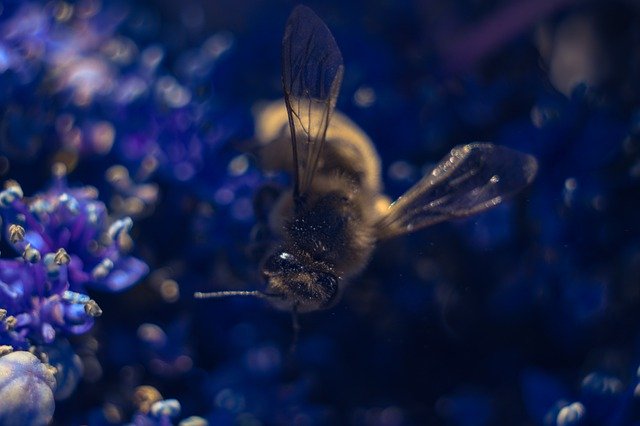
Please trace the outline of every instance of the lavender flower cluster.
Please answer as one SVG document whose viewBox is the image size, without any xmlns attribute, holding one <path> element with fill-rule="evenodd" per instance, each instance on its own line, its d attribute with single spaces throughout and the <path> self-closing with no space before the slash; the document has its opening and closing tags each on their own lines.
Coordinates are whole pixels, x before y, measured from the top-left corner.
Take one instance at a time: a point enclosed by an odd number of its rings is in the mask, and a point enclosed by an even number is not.
<svg viewBox="0 0 640 426">
<path fill-rule="evenodd" d="M 312 1 L 311 5 L 332 29 L 345 59 L 345 80 L 337 106 L 373 138 L 382 160 L 386 192 L 393 197 L 401 194 L 454 145 L 485 139 L 535 155 L 540 166 L 537 180 L 521 197 L 475 218 L 442 225 L 380 246 L 367 269 L 331 311 L 304 316 L 296 353 L 288 352 L 292 337 L 290 318 L 255 300 L 196 301 L 193 291 L 254 289 L 259 286 L 256 216 L 263 214 L 253 196 L 266 184 L 285 187 L 287 176 L 260 174 L 252 150 L 252 113 L 259 101 L 281 97 L 279 45 L 290 4 L 244 3 L 92 0 L 6 0 L 0 3 L 0 212 L 0 425 L 154 425 L 259 424 L 450 425 L 535 424 L 545 425 L 638 425 L 640 346 L 640 234 L 636 213 L 640 207 L 640 103 L 638 33 L 640 11 L 634 2 L 574 2 L 569 0 L 382 2 L 368 4 Z"/>
<path fill-rule="evenodd" d="M 111 291 L 122 291 L 135 283 L 149 271 L 145 262 L 127 254 L 133 243 L 129 234 L 133 221 L 127 217 L 115 220 L 108 217 L 105 205 L 97 199 L 97 191 L 93 187 L 68 188 L 62 170 L 56 170 L 56 179 L 48 191 L 35 195 L 26 202 L 21 188 L 15 181 L 8 181 L 6 189 L 0 193 L 0 203 L 6 238 L 19 257 L 15 259 L 2 259 L 0 263 L 5 330 L 3 330 L 1 343 L 17 348 L 25 349 L 34 344 L 51 344 L 59 331 L 70 334 L 83 334 L 93 326 L 93 318 L 102 314 L 98 304 L 86 294 L 89 287 Z"/>
</svg>

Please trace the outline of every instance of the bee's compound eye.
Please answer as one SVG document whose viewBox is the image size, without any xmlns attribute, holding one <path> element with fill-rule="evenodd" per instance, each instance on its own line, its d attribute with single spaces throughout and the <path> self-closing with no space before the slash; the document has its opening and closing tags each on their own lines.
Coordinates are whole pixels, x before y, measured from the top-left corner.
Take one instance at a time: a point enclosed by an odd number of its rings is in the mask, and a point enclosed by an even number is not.
<svg viewBox="0 0 640 426">
<path fill-rule="evenodd" d="M 299 268 L 299 264 L 295 260 L 294 256 L 289 253 L 285 252 L 279 252 L 281 253 L 276 253 L 268 257 L 263 266 L 262 271 L 263 276 L 267 277 L 284 273 L 288 271 L 291 271 Z"/>
<path fill-rule="evenodd" d="M 286 262 L 293 261 L 294 258 L 293 257 L 290 253 L 284 252 L 283 252 L 278 255 L 278 258 Z"/>
</svg>

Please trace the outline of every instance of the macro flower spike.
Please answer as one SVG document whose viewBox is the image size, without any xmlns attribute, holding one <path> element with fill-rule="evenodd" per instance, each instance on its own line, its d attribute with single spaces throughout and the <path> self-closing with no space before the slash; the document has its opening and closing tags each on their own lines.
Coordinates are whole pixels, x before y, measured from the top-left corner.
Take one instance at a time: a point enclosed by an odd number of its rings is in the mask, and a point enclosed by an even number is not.
<svg viewBox="0 0 640 426">
<path fill-rule="evenodd" d="M 58 335 L 80 334 L 89 330 L 102 311 L 98 304 L 86 294 L 89 288 L 111 291 L 122 291 L 134 284 L 147 273 L 148 267 L 144 262 L 128 254 L 133 242 L 129 235 L 133 223 L 130 217 L 111 219 L 104 204 L 98 200 L 98 191 L 92 187 L 68 187 L 66 180 L 66 169 L 60 165 L 55 165 L 53 182 L 49 189 L 30 197 L 24 197 L 22 189 L 15 181 L 8 181 L 0 195 L 0 209 L 6 238 L 18 256 L 12 259 L 0 259 L 0 305 L 3 309 L 0 343 L 24 349 L 34 344 L 52 344 Z"/>
</svg>

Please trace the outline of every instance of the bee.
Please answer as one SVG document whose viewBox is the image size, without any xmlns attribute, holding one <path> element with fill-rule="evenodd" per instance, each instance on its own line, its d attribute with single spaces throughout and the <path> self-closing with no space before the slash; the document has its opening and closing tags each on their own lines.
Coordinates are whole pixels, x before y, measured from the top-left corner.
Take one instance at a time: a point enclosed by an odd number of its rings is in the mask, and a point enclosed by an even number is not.
<svg viewBox="0 0 640 426">
<path fill-rule="evenodd" d="M 259 113 L 256 128 L 257 139 L 264 144 L 260 161 L 265 170 L 281 169 L 291 172 L 293 187 L 277 197 L 268 219 L 269 227 L 279 242 L 267 252 L 260 269 L 267 288 L 262 291 L 221 291 L 195 294 L 196 298 L 251 296 L 265 299 L 278 309 L 292 312 L 295 329 L 298 314 L 330 308 L 338 302 L 348 282 L 366 266 L 378 241 L 400 236 L 446 220 L 466 217 L 494 207 L 532 182 L 537 172 L 537 161 L 530 155 L 487 143 L 474 143 L 456 147 L 413 187 L 392 203 L 382 192 L 380 161 L 371 141 L 356 125 L 335 109 L 344 71 L 342 55 L 330 31 L 319 17 L 306 6 L 297 6 L 288 18 L 282 43 L 282 81 L 285 101 L 270 104 Z"/>
</svg>

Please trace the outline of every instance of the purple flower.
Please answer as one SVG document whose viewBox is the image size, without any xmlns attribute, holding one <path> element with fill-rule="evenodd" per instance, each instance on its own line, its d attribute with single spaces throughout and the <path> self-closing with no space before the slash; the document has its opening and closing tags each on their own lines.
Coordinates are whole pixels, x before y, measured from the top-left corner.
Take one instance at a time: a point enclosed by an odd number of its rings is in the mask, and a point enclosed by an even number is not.
<svg viewBox="0 0 640 426">
<path fill-rule="evenodd" d="M 522 383 L 524 402 L 529 412 L 530 416 L 540 424 L 558 426 L 571 426 L 587 424 L 602 424 L 621 425 L 632 424 L 638 417 L 634 406 L 638 388 L 638 374 L 627 378 L 625 385 L 625 380 L 611 374 L 596 370 L 587 374 L 581 381 L 579 395 L 572 395 L 570 388 L 558 378 L 544 371 L 535 369 L 530 369 L 523 374 Z M 611 366 L 616 364 L 608 361 Z"/>
<path fill-rule="evenodd" d="M 133 245 L 129 232 L 133 224 L 131 219 L 127 217 L 115 220 L 109 217 L 106 206 L 97 199 L 98 191 L 92 187 L 68 188 L 63 172 L 58 172 L 51 188 L 28 199 L 23 199 L 20 187 L 12 182 L 6 190 L 0 193 L 0 207 L 8 240 L 18 253 L 22 253 L 25 261 L 46 271 L 46 261 L 50 254 L 62 256 L 66 265 L 64 274 L 69 286 L 68 290 L 84 293 L 86 286 L 109 291 L 121 291 L 133 285 L 148 272 L 148 265 L 127 253 Z M 37 275 L 33 280 L 37 286 L 42 284 Z"/>
<path fill-rule="evenodd" d="M 133 101 L 148 90 L 146 81 L 151 81 L 157 62 L 147 58 L 153 54 L 141 55 L 134 41 L 116 34 L 116 30 L 127 19 L 129 8 L 87 0 L 73 3 L 22 2 L 19 6 L 5 8 L 0 26 L 0 75 L 3 79 L 4 90 L 10 94 L 0 101 L 0 108 L 6 107 L 10 114 L 7 118 L 7 125 L 12 137 L 6 144 L 9 151 L 26 151 L 22 157 L 31 158 L 34 152 L 45 148 L 45 143 L 35 144 L 45 135 L 56 134 L 56 139 L 48 143 L 60 143 L 69 150 L 82 155 L 98 154 L 103 155 L 109 152 L 115 140 L 115 127 L 118 123 L 111 123 L 109 114 L 98 113 L 92 108 L 99 103 L 116 104 Z M 47 108 L 52 98 L 56 99 L 57 109 Z M 31 130 L 34 125 L 39 131 Z M 47 131 L 41 131 L 46 124 Z"/>
<path fill-rule="evenodd" d="M 86 295 L 86 286 L 107 290 L 118 291 L 128 288 L 148 272 L 147 264 L 125 253 L 133 245 L 128 233 L 132 225 L 131 218 L 109 219 L 105 205 L 97 199 L 97 191 L 92 187 L 68 188 L 63 174 L 59 167 L 51 189 L 28 199 L 24 198 L 18 183 L 8 182 L 6 189 L 0 193 L 0 210 L 5 228 L 4 232 L 9 242 L 22 257 L 0 260 L 0 301 L 2 321 L 0 328 L 0 343 L 27 349 L 32 344 L 52 344 L 60 332 L 64 335 L 85 333 L 93 326 L 93 317 L 101 315 L 100 307 Z"/>
<path fill-rule="evenodd" d="M 72 395 L 83 374 L 83 363 L 79 355 L 75 353 L 68 340 L 63 338 L 58 338 L 53 344 L 44 348 L 49 364 L 56 369 L 55 376 L 57 384 L 54 395 L 55 399 L 59 401 L 67 398 Z"/>
<path fill-rule="evenodd" d="M 186 321 L 176 321 L 168 326 L 165 330 L 159 326 L 154 324 L 146 323 L 138 327 L 137 334 L 142 344 L 143 355 L 150 371 L 160 376 L 169 377 L 183 375 L 192 369 L 193 363 L 191 355 L 191 350 L 188 346 L 187 340 L 189 323 Z"/>
<path fill-rule="evenodd" d="M 28 351 L 16 351 L 0 357 L 0 402 L 0 425 L 37 425 L 48 424 L 52 417 L 55 408 L 53 391 L 57 385 L 51 367 L 44 364 Z"/>
<path fill-rule="evenodd" d="M 0 34 L 2 41 L 2 70 L 12 69 L 21 76 L 23 81 L 30 81 L 43 65 L 50 69 L 55 80 L 61 85 L 79 91 L 89 88 L 96 88 L 96 83 L 105 80 L 102 72 L 97 73 L 91 52 L 98 51 L 112 35 L 123 18 L 119 14 L 99 9 L 84 1 L 75 8 L 65 3 L 44 6 L 38 2 L 23 2 L 13 14 L 8 12 L 9 17 L 0 25 Z"/>
<path fill-rule="evenodd" d="M 55 253 L 47 253 L 43 260 L 35 249 L 27 248 L 24 253 L 24 257 L 13 260 L 4 259 L 0 260 L 0 307 L 0 344 L 26 349 L 32 344 L 52 344 L 60 332 L 64 334 L 80 334 L 89 330 L 93 324 L 93 318 L 100 315 L 101 311 L 97 304 L 85 294 L 69 291 L 67 264 L 68 254 L 62 249 Z"/>
<path fill-rule="evenodd" d="M 131 177 L 128 170 L 124 166 L 118 165 L 110 167 L 106 173 L 107 180 L 111 185 L 113 192 L 110 204 L 113 211 L 119 214 L 135 218 L 145 217 L 151 214 L 154 210 L 158 201 L 159 195 L 159 189 L 157 184 L 153 183 L 145 183 L 144 179 L 155 170 L 156 165 L 155 162 L 143 162 L 138 171 L 135 178 Z"/>
<path fill-rule="evenodd" d="M 175 399 L 163 399 L 160 393 L 154 387 L 148 386 L 139 386 L 135 391 L 133 398 L 133 402 L 138 408 L 129 426 L 173 426 L 172 420 L 180 416 L 181 410 L 181 405 L 179 401 Z M 207 426 L 208 422 L 204 419 L 198 416 L 193 416 L 183 420 L 178 423 L 179 426 Z"/>
</svg>

